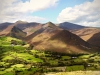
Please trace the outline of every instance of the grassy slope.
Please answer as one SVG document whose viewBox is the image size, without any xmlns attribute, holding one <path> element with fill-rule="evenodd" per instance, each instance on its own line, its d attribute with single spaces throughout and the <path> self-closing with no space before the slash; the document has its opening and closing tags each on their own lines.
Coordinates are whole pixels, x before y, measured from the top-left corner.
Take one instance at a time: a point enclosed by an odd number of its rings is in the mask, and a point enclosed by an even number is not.
<svg viewBox="0 0 100 75">
<path fill-rule="evenodd" d="M 1 66 L 0 71 L 0 75 L 3 74 L 5 74 L 6 75 L 7 72 L 7 75 L 9 75 L 11 74 L 12 75 L 14 74 L 14 70 L 18 70 L 16 69 L 20 70 L 24 70 L 30 68 L 26 65 L 31 63 L 43 62 L 41 59 L 37 58 L 36 59 L 33 55 L 29 54 L 26 50 L 26 47 L 23 47 L 26 45 L 21 45 L 21 44 L 13 46 L 11 46 L 11 40 L 15 40 L 19 42 L 23 42 L 22 41 L 15 38 L 9 37 L 0 37 L 0 68 Z M 25 65 L 24 63 L 26 62 L 28 64 Z M 13 74 L 10 73 L 12 70 Z"/>
</svg>

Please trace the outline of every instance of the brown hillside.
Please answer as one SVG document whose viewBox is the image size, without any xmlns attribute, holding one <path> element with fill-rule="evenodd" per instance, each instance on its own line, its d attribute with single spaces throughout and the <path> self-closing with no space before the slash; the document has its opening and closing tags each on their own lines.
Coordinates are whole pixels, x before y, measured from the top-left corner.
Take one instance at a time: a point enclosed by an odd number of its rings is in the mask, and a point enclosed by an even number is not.
<svg viewBox="0 0 100 75">
<path fill-rule="evenodd" d="M 99 32 L 100 32 L 100 29 L 96 28 L 85 28 L 78 30 L 72 32 L 82 38 L 83 40 L 87 41 L 89 39 L 95 34 Z"/>
<path fill-rule="evenodd" d="M 16 22 L 13 24 L 24 32 L 28 33 L 27 34 L 27 36 L 32 34 L 34 32 L 40 29 L 41 27 L 42 29 L 42 24 L 34 22 L 29 23 L 24 21 L 20 21 L 20 20 Z"/>
<path fill-rule="evenodd" d="M 100 32 L 95 34 L 93 36 L 87 40 L 87 42 L 91 43 L 92 44 L 100 47 Z"/>
<path fill-rule="evenodd" d="M 14 23 L 10 23 L 6 22 L 5 23 L 1 23 L 0 26 L 0 31 L 4 30 L 5 29 L 9 26 L 13 24 Z"/>
<path fill-rule="evenodd" d="M 26 35 L 26 33 L 22 31 L 22 30 L 18 28 L 13 25 L 8 26 L 7 28 L 0 32 L 0 36 L 11 36 L 19 39 L 23 39 Z"/>
<path fill-rule="evenodd" d="M 0 36 L 3 35 L 5 36 L 9 34 L 11 30 L 14 26 L 15 25 L 11 25 L 9 26 L 2 31 L 0 32 Z"/>
<path fill-rule="evenodd" d="M 83 40 L 79 37 L 74 34 L 73 34 L 70 32 L 66 30 L 64 30 L 60 28 L 59 28 L 53 24 L 52 26 L 52 23 L 46 23 L 48 24 L 44 25 L 45 26 L 43 31 L 39 33 L 37 34 L 39 35 L 34 35 L 34 34 L 33 32 L 34 37 L 33 38 L 31 37 L 32 35 L 30 36 L 31 38 L 30 44 L 34 45 L 34 49 L 41 50 L 47 50 L 60 52 L 73 53 L 83 53 L 96 52 L 96 50 L 94 51 L 92 47 L 89 45 L 91 44 L 89 44 Z"/>
<path fill-rule="evenodd" d="M 100 33 L 99 35 L 100 31 L 100 29 L 98 28 L 85 28 L 75 31 L 72 32 L 77 35 L 84 40 L 91 44 L 99 46 L 98 45 L 100 44 L 99 40 L 100 36 L 99 37 Z"/>
<path fill-rule="evenodd" d="M 33 33 L 38 30 L 42 28 L 42 24 L 38 24 L 31 27 L 28 27 L 24 29 L 22 30 L 27 33 L 27 36 L 31 35 Z"/>
<path fill-rule="evenodd" d="M 42 26 L 41 28 L 31 34 L 24 39 L 27 41 L 29 41 L 37 35 L 42 33 L 43 32 L 48 32 L 49 29 L 49 32 L 52 31 L 56 29 L 61 29 L 59 28 L 52 23 L 50 22 L 49 22 L 43 25 Z"/>
</svg>

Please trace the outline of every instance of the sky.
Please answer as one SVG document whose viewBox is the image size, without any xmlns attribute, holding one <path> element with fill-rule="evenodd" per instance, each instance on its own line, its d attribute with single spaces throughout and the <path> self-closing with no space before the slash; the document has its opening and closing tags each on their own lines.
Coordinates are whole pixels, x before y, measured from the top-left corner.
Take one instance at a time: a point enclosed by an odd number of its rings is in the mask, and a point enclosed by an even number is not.
<svg viewBox="0 0 100 75">
<path fill-rule="evenodd" d="M 100 27 L 100 0 L 0 0 L 0 23 L 7 22 L 15 22 L 19 20 L 30 22 L 34 22 L 45 23 L 49 21 L 54 22 L 52 23 L 57 23 L 68 22 L 81 25 L 85 26 Z"/>
</svg>

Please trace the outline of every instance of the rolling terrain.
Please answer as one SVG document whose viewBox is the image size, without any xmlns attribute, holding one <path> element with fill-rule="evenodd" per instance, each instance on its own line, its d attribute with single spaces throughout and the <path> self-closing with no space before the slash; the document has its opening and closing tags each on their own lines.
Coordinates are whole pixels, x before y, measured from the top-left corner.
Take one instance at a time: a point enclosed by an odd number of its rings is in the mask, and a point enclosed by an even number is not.
<svg viewBox="0 0 100 75">
<path fill-rule="evenodd" d="M 6 22 L 5 23 L 1 23 L 0 26 L 0 31 L 4 30 L 4 29 L 13 24 L 14 23 L 10 23 Z"/>
<path fill-rule="evenodd" d="M 18 21 L 13 24 L 24 32 L 28 33 L 27 34 L 27 36 L 32 34 L 34 32 L 40 29 L 41 27 L 42 29 L 42 24 L 40 23 L 32 22 L 30 23 L 22 21 L 18 20 L 20 21 Z"/>
<path fill-rule="evenodd" d="M 45 23 L 46 24 L 35 23 L 31 23 L 20 21 L 18 21 L 12 24 L 7 24 L 3 25 L 6 27 L 2 28 L 1 28 L 0 35 L 0 75 L 50 75 L 52 71 L 54 74 L 51 75 L 64 75 L 68 74 L 69 75 L 73 74 L 82 75 L 86 74 L 87 75 L 99 75 L 99 72 L 96 71 L 100 71 L 100 48 L 98 47 L 100 42 L 99 40 L 100 35 L 99 28 L 90 28 L 84 27 L 86 28 L 77 25 L 77 26 L 70 28 L 67 30 L 56 25 L 51 22 Z M 3 24 L 1 24 L 0 27 L 2 27 Z M 74 72 L 69 72 L 72 71 Z"/>
<path fill-rule="evenodd" d="M 20 21 L 16 21 L 15 23 L 7 23 L 9 22 L 1 23 L 0 26 L 0 31 L 6 30 L 8 28 L 9 30 L 10 27 L 9 26 L 13 27 L 14 26 L 15 26 L 24 32 L 27 33 L 27 36 L 31 34 L 41 28 L 42 28 L 43 24 L 34 22 L 27 23 L 29 22 L 18 20 Z M 5 34 L 5 33 L 4 32 L 4 34 Z"/>
<path fill-rule="evenodd" d="M 100 47 L 100 40 L 99 42 L 100 38 L 100 29 L 98 28 L 93 28 L 89 27 L 91 28 L 85 28 L 71 32 L 77 35 L 81 38 L 89 43 Z"/>
<path fill-rule="evenodd" d="M 0 32 L 0 36 L 9 36 L 14 37 L 19 39 L 23 39 L 26 35 L 26 33 L 22 31 L 22 30 L 17 27 L 13 25 L 11 25 L 9 26 Z"/>
<path fill-rule="evenodd" d="M 73 31 L 73 30 L 77 30 L 82 29 L 87 27 L 83 26 L 71 23 L 67 22 L 63 22 L 63 23 L 58 24 L 59 27 L 63 29 Z"/>
<path fill-rule="evenodd" d="M 97 51 L 95 47 L 95 51 L 94 49 L 90 44 L 86 42 L 76 35 L 66 30 L 60 28 L 54 25 L 53 23 L 49 22 L 48 23 L 44 25 L 44 26 L 40 32 L 36 34 L 33 33 L 33 34 L 29 36 L 30 38 L 28 39 L 32 39 L 28 42 L 35 47 L 34 48 L 34 49 L 41 50 L 58 51 L 56 52 L 74 53 L 86 53 L 91 52 L 89 53 L 94 52 L 96 52 Z"/>
<path fill-rule="evenodd" d="M 67 52 L 71 53 L 75 51 L 76 52 L 80 52 L 80 50 L 83 50 L 83 52 L 92 52 L 91 48 L 92 50 L 97 49 L 96 47 L 92 48 L 90 44 L 97 46 L 99 46 L 100 42 L 98 41 L 99 39 L 99 35 L 100 29 L 98 28 L 94 28 L 81 26 L 79 25 L 66 22 L 56 25 L 50 22 L 49 22 L 45 24 L 38 23 L 32 22 L 30 23 L 22 21 L 19 20 L 14 23 L 3 23 L 0 25 L 0 29 L 1 27 L 2 31 L 0 33 L 1 36 L 10 36 L 25 40 L 25 41 L 29 42 L 29 43 L 34 45 L 36 49 L 39 48 L 45 50 L 49 50 L 49 49 L 54 51 L 56 50 L 60 52 L 62 51 L 63 52 Z M 58 44 L 56 46 L 56 43 L 60 43 Z M 3 29 L 2 28 L 2 26 L 4 26 Z M 44 45 L 46 44 L 47 46 Z M 93 51 L 94 52 L 97 50 Z M 68 50 L 69 48 L 69 52 Z M 73 33 L 75 34 L 72 34 Z"/>
</svg>

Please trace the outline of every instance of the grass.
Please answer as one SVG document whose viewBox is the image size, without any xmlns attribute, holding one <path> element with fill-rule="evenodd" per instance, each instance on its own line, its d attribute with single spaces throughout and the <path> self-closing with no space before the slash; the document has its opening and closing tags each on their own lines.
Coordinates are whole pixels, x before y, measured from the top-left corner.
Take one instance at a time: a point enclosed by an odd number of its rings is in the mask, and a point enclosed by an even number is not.
<svg viewBox="0 0 100 75">
<path fill-rule="evenodd" d="M 71 59 L 71 57 L 69 56 L 62 56 L 62 60 Z"/>
<path fill-rule="evenodd" d="M 4 71 L 0 71 L 0 75 L 3 75 L 7 72 Z"/>
<path fill-rule="evenodd" d="M 58 65 L 58 61 L 56 60 L 51 60 L 49 61 L 51 66 L 57 66 Z"/>
<path fill-rule="evenodd" d="M 86 54 L 88 55 L 83 55 L 78 58 L 86 59 L 90 58 L 93 54 Z"/>
<path fill-rule="evenodd" d="M 9 72 L 13 71 L 13 68 L 11 66 L 9 69 L 8 67 L 5 71 L 5 72 Z"/>
<path fill-rule="evenodd" d="M 84 61 L 82 60 L 83 59 L 77 58 L 72 60 L 76 63 L 79 62 L 77 63 L 82 63 Z"/>
<path fill-rule="evenodd" d="M 0 45 L 10 45 L 11 40 L 22 41 L 17 39 L 16 38 L 8 37 L 7 37 L 0 37 Z"/>
<path fill-rule="evenodd" d="M 21 68 L 25 66 L 22 64 L 17 64 L 12 66 L 10 66 L 14 68 L 15 67 Z"/>
<path fill-rule="evenodd" d="M 37 58 L 34 57 L 34 56 L 27 53 L 21 53 L 16 55 L 18 56 L 18 57 L 29 62 L 43 62 L 41 59 Z"/>
<path fill-rule="evenodd" d="M 6 73 L 3 75 L 14 75 L 14 73 L 10 72 Z"/>
<path fill-rule="evenodd" d="M 73 71 L 84 70 L 84 66 L 82 65 L 76 65 L 72 66 L 68 66 L 66 67 L 66 71 Z"/>
<path fill-rule="evenodd" d="M 14 58 L 10 56 L 6 56 L 1 60 L 3 61 L 10 60 Z"/>
</svg>

